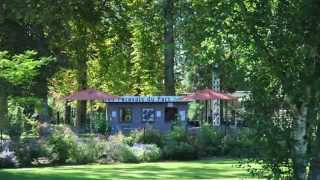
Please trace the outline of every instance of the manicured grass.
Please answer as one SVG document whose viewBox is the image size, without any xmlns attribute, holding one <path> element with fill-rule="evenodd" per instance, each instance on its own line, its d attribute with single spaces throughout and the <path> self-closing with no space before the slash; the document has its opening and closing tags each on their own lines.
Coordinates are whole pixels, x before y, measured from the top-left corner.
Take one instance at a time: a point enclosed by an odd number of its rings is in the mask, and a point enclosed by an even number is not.
<svg viewBox="0 0 320 180">
<path fill-rule="evenodd" d="M 0 170 L 0 179 L 3 180 L 79 180 L 120 179 L 173 179 L 255 179 L 248 175 L 247 170 L 236 167 L 237 161 L 235 160 L 219 159 L 213 160 L 205 160 L 181 162 L 164 162 L 152 163 L 130 164 L 93 165 L 66 166 L 39 168 L 8 169 Z"/>
</svg>

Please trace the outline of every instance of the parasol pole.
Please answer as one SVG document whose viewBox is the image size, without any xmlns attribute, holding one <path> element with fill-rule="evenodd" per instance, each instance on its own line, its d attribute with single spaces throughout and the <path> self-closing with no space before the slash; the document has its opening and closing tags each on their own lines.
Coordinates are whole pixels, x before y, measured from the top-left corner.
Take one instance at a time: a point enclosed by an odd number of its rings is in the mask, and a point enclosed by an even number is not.
<svg viewBox="0 0 320 180">
<path fill-rule="evenodd" d="M 90 128 L 90 134 L 92 134 L 92 125 L 93 111 L 93 100 L 91 100 L 90 103 L 90 114 L 89 118 Z"/>
<path fill-rule="evenodd" d="M 206 123 L 208 123 L 208 100 L 205 100 L 205 111 Z"/>
</svg>

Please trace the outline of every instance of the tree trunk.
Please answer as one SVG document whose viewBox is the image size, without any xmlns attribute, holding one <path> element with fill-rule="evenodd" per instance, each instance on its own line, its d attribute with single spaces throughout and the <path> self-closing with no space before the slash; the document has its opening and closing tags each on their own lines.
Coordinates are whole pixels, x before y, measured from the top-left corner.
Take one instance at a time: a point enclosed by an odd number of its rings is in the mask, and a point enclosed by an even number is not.
<svg viewBox="0 0 320 180">
<path fill-rule="evenodd" d="M 314 102 L 310 108 L 309 111 L 308 115 L 309 119 L 308 120 L 311 125 L 310 129 L 309 127 L 309 132 L 310 134 L 308 139 L 309 141 L 308 147 L 310 148 L 307 150 L 311 152 L 310 167 L 308 178 L 310 180 L 320 180 L 320 122 L 318 102 L 317 98 L 313 98 Z M 312 133 L 314 133 L 315 131 L 315 136 L 316 137 L 312 138 Z"/>
<path fill-rule="evenodd" d="M 164 0 L 164 19 L 165 23 L 164 38 L 164 56 L 165 64 L 164 62 L 165 70 L 165 94 L 168 95 L 175 95 L 175 87 L 174 66 L 175 47 L 174 38 L 174 1 L 172 0 Z"/>
<path fill-rule="evenodd" d="M 86 55 L 82 56 L 79 56 L 78 61 L 77 77 L 78 85 L 78 91 L 83 90 L 87 88 L 87 70 Z M 79 128 L 86 128 L 86 120 L 87 102 L 85 101 L 78 101 L 77 104 L 77 117 L 76 126 Z"/>
<path fill-rule="evenodd" d="M 64 121 L 64 123 L 70 125 L 71 124 L 70 120 L 71 116 L 71 106 L 69 106 L 67 100 L 65 103 Z"/>
<path fill-rule="evenodd" d="M 48 98 L 47 96 L 43 97 L 41 99 L 41 108 L 39 114 L 39 118 L 41 122 L 44 122 L 49 123 L 50 119 L 49 111 Z"/>
<path fill-rule="evenodd" d="M 298 113 L 297 118 L 294 122 L 293 133 L 294 142 L 293 153 L 293 157 L 294 175 L 294 179 L 299 180 L 305 180 L 306 178 L 306 169 L 307 161 L 306 156 L 307 148 L 306 127 L 307 120 L 308 108 L 306 104 L 302 102 L 302 104 L 298 109 Z"/>
<path fill-rule="evenodd" d="M 318 125 L 316 133 L 316 139 L 312 150 L 313 154 L 312 158 L 310 162 L 310 166 L 309 177 L 308 179 L 313 180 L 320 180 L 320 129 Z"/>
<path fill-rule="evenodd" d="M 86 127 L 86 115 L 87 105 L 86 101 L 78 101 L 77 104 L 77 121 L 76 125 L 78 128 L 85 129 Z"/>
<path fill-rule="evenodd" d="M 8 95 L 6 85 L 0 84 L 1 85 L 0 88 L 0 130 L 2 131 L 7 129 L 9 125 L 8 114 Z"/>
</svg>

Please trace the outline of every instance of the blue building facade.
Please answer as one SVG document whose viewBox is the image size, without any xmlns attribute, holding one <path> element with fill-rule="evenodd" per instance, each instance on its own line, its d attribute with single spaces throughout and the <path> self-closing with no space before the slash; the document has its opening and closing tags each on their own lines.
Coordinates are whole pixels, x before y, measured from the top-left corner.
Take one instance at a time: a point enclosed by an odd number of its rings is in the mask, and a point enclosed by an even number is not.
<svg viewBox="0 0 320 180">
<path fill-rule="evenodd" d="M 111 125 L 111 129 L 112 133 L 122 132 L 126 133 L 136 129 L 142 129 L 146 127 L 151 127 L 157 129 L 161 132 L 168 132 L 174 122 L 179 121 L 179 123 L 183 125 L 187 125 L 188 115 L 187 117 L 188 109 L 188 101 L 183 100 L 181 96 L 123 96 L 116 99 L 108 99 L 105 101 L 107 104 L 107 119 Z"/>
</svg>

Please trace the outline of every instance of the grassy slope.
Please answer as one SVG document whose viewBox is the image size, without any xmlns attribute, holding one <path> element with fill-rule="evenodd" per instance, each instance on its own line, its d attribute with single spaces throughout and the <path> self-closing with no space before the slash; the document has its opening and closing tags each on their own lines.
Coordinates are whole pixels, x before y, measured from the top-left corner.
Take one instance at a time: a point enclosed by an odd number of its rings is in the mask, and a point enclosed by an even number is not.
<svg viewBox="0 0 320 180">
<path fill-rule="evenodd" d="M 9 169 L 0 170 L 0 180 L 29 180 L 33 179 L 42 180 L 79 180 L 116 179 L 192 179 L 254 179 L 247 174 L 246 170 L 235 167 L 237 162 L 233 160 L 203 160 L 201 161 L 179 162 L 140 163 L 142 164 L 123 164 L 101 165 L 64 166 L 57 167 L 37 168 Z"/>
</svg>

